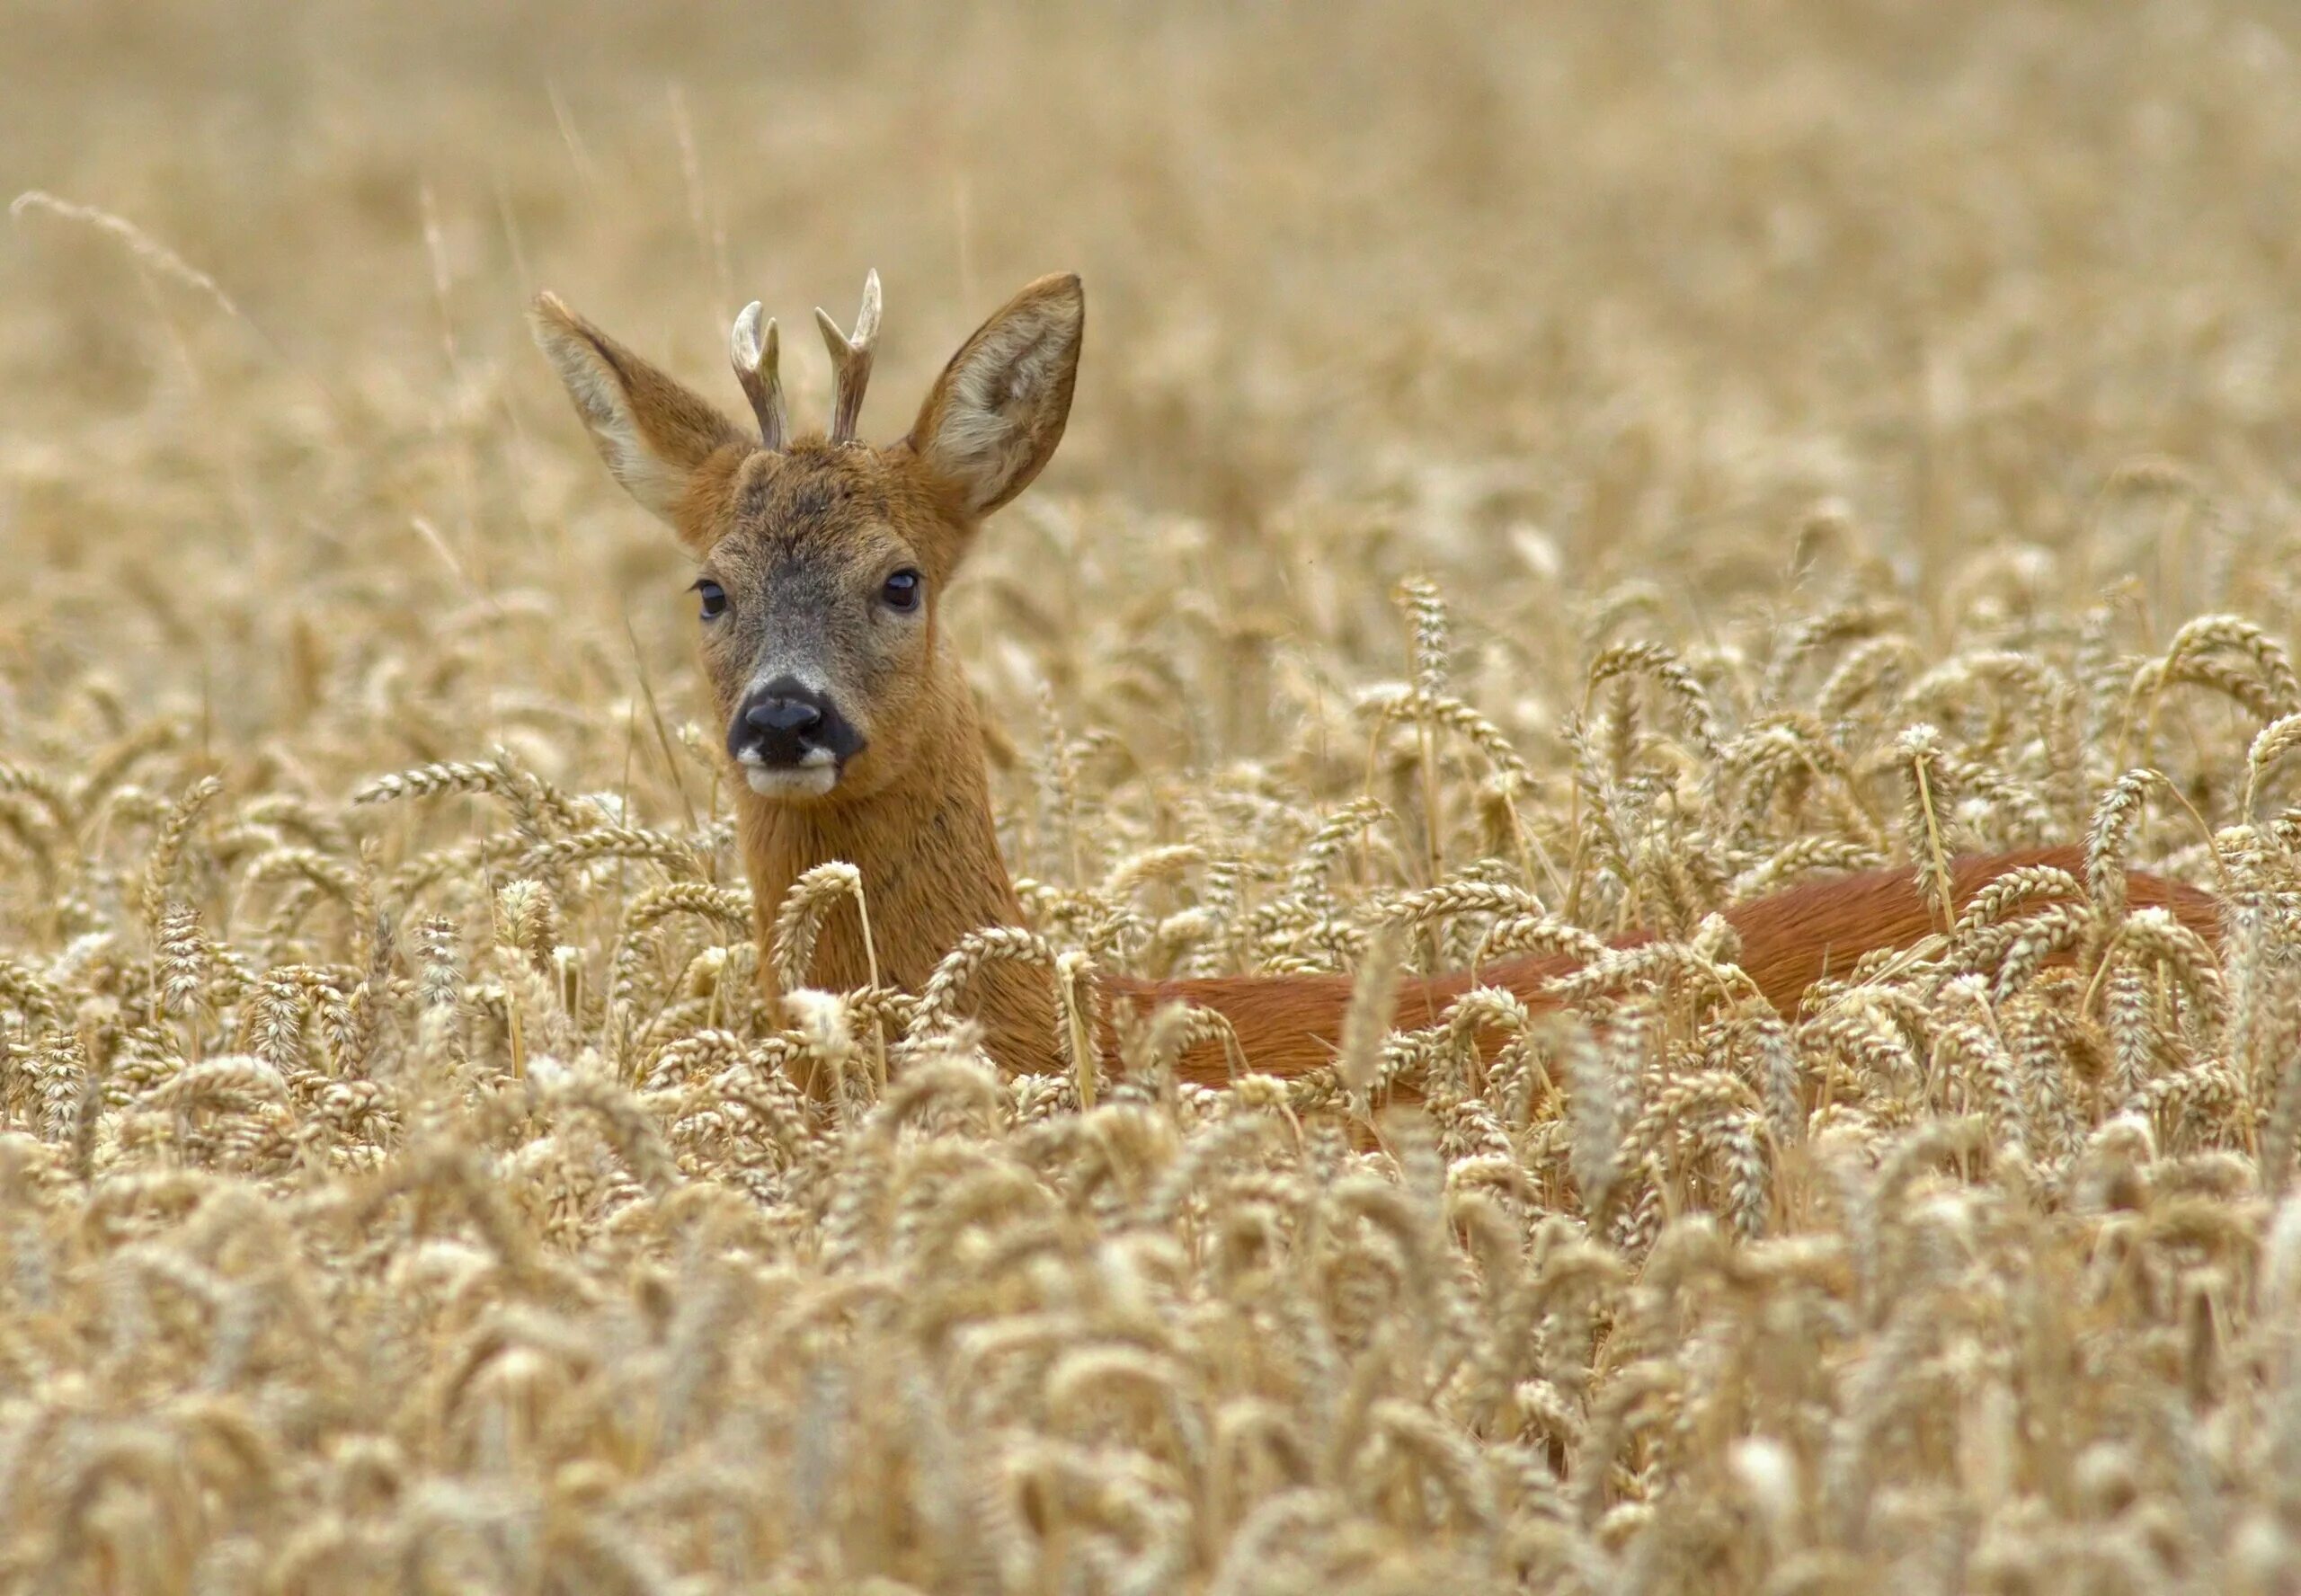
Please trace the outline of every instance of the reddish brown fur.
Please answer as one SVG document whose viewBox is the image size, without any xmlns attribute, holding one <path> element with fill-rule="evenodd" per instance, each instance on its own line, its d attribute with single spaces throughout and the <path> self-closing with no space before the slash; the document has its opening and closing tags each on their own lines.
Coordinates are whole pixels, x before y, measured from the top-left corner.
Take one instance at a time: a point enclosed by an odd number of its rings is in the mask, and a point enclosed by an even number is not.
<svg viewBox="0 0 2301 1596">
<path fill-rule="evenodd" d="M 1053 452 L 1067 420 L 1084 313 L 1077 279 L 1051 276 L 1029 286 L 970 338 L 929 392 L 910 435 L 882 450 L 804 440 L 764 452 L 700 398 L 546 296 L 537 306 L 536 330 L 614 474 L 730 583 L 768 581 L 774 554 L 804 545 L 823 566 L 873 582 L 890 542 L 910 552 L 929 579 L 923 642 L 903 656 L 904 669 L 848 706 L 871 729 L 871 748 L 819 799 L 767 799 L 738 785 L 740 831 L 765 946 L 777 907 L 799 873 L 842 859 L 861 872 L 875 937 L 867 953 L 857 916 L 834 915 L 819 941 L 810 980 L 840 989 L 879 979 L 915 993 L 965 933 L 1021 923 L 1021 909 L 997 847 L 980 727 L 963 669 L 936 624 L 936 600 L 988 513 L 1026 486 Z M 1906 947 L 1936 929 L 1906 867 L 1795 888 L 1725 911 L 1741 938 L 1740 964 L 1775 1008 L 1792 1015 L 1814 981 L 1875 950 Z M 1106 977 L 1105 997 L 1142 1014 L 1177 999 L 1222 1013 L 1252 1070 L 1294 1077 L 1332 1057 L 1351 988 L 1346 977 L 1286 975 L 1166 981 Z M 1051 986 L 1044 971 L 994 962 L 972 987 L 992 1055 L 1009 1070 L 1060 1068 Z M 1400 1027 L 1427 1026 L 1475 983 L 1505 988 L 1537 1008 L 1571 961 L 1536 957 L 1406 983 L 1394 1018 Z M 2083 875 L 2078 850 L 2062 847 L 1957 861 L 1951 886 L 1959 905 L 2004 870 L 2042 863 Z M 2129 901 L 2168 909 L 2201 935 L 2217 934 L 2216 900 L 2193 888 L 2135 873 Z M 724 714 L 733 707 L 747 663 L 723 632 L 704 655 Z M 1230 1069 L 1222 1048 L 1200 1044 L 1179 1062 L 1184 1078 L 1219 1082 Z"/>
<path fill-rule="evenodd" d="M 1808 989 L 1826 974 L 1844 971 L 1866 953 L 1909 947 L 1940 927 L 1918 893 L 1915 872 L 1906 867 L 1880 870 L 1795 887 L 1724 911 L 1742 941 L 1738 962 L 1777 1011 L 1793 1016 Z M 1246 1059 L 1256 1071 L 1290 1077 L 1304 1073 L 1331 1059 L 1337 1045 L 1351 982 L 1342 976 L 1246 976 L 1156 982 L 1114 977 L 1105 984 L 1109 997 L 1144 1014 L 1167 1002 L 1182 1001 L 1217 1010 L 1230 1019 Z M 1506 989 L 1536 1011 L 1554 1006 L 1546 989 L 1577 965 L 1563 957 L 1530 957 L 1405 983 L 1392 1021 L 1398 1028 L 1428 1027 L 1474 985 Z M 2064 846 L 1961 858 L 1950 866 L 1954 901 L 1961 908 L 1986 884 L 2009 871 L 2032 865 L 2054 865 L 2083 880 L 2082 850 Z M 2130 908 L 2163 907 L 2209 942 L 2219 935 L 2219 904 L 2211 893 L 2137 871 L 2127 877 Z M 1229 1075 L 1230 1062 L 1220 1046 L 1204 1043 L 1186 1052 L 1177 1067 L 1180 1078 L 1217 1085 Z M 1613 945 L 1632 947 L 1649 939 L 1634 935 Z"/>
</svg>

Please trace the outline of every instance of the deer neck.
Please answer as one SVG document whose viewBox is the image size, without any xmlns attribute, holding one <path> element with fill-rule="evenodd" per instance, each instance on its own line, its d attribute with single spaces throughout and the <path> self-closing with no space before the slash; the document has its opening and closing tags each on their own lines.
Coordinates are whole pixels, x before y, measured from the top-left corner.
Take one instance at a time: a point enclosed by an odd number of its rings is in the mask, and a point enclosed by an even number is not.
<svg viewBox="0 0 2301 1596">
<path fill-rule="evenodd" d="M 972 695 L 961 681 L 932 742 L 916 750 L 901 776 L 887 786 L 851 803 L 800 806 L 772 803 L 738 788 L 739 821 L 762 959 L 760 979 L 770 1002 L 779 996 L 773 953 L 775 920 L 794 882 L 808 869 L 842 860 L 859 871 L 869 916 L 870 941 L 866 949 L 860 918 L 850 906 L 831 906 L 825 916 L 804 984 L 834 991 L 860 988 L 873 980 L 916 994 L 962 937 L 982 927 L 1021 924 L 1021 908 L 998 845 L 980 731 Z M 1052 989 L 1044 971 L 996 960 L 980 971 L 970 987 L 992 1057 L 1009 1071 L 1058 1068 Z"/>
</svg>

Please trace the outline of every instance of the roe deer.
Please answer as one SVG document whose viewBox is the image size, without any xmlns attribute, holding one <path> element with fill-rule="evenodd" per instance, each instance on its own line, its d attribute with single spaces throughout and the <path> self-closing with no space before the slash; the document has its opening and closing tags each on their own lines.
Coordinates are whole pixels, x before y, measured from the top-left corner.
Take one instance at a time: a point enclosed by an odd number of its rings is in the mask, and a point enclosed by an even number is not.
<svg viewBox="0 0 2301 1596">
<path fill-rule="evenodd" d="M 757 419 L 756 436 L 546 294 L 536 299 L 532 325 L 609 470 L 635 499 L 666 522 L 699 563 L 703 660 L 736 769 L 740 833 L 764 954 L 778 905 L 802 872 L 836 859 L 859 870 L 874 935 L 868 951 L 856 916 L 836 916 L 818 941 L 814 969 L 824 986 L 858 988 L 872 977 L 916 994 L 953 945 L 980 927 L 1021 924 L 1021 907 L 998 849 L 975 701 L 939 617 L 940 600 L 990 514 L 1024 491 L 1049 460 L 1065 430 L 1083 334 L 1084 297 L 1077 276 L 1046 276 L 1025 288 L 966 340 L 929 390 L 907 435 L 883 448 L 857 436 L 881 309 L 874 272 L 851 339 L 816 312 L 838 377 L 828 435 L 791 437 L 777 371 L 778 332 L 751 304 L 733 325 L 732 359 Z M 1741 938 L 1740 963 L 1775 1007 L 1789 1014 L 1826 967 L 1843 970 L 1869 951 L 1907 946 L 1936 928 L 1908 868 L 1800 886 L 1725 911 Z M 1254 1070 L 1299 1076 L 1331 1058 L 1352 985 L 1346 976 L 1262 975 L 1159 981 L 1103 976 L 1103 996 L 1142 1012 L 1178 998 L 1223 1014 Z M 994 960 L 976 978 L 977 1011 L 991 1056 L 1009 1070 L 1058 1068 L 1057 1008 L 1045 972 Z M 2084 877 L 2074 847 L 1956 860 L 1950 882 L 1958 906 L 2006 869 L 2048 864 Z M 2128 893 L 2132 905 L 2163 907 L 2208 937 L 2218 929 L 2216 900 L 2199 890 L 2135 872 Z M 1570 961 L 1539 956 L 1488 965 L 1474 978 L 1538 1006 Z M 1468 972 L 1402 981 L 1396 1005 L 1399 1024 L 1428 1024 L 1474 983 Z M 1221 1080 L 1228 1054 L 1202 1042 L 1177 1066 L 1184 1079 Z"/>
</svg>

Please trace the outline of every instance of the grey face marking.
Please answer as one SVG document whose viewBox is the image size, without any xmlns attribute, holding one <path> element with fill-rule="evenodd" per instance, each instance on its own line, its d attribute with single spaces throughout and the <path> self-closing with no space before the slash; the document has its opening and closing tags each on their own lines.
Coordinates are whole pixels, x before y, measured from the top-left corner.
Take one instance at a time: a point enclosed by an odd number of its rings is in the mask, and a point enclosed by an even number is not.
<svg viewBox="0 0 2301 1596">
<path fill-rule="evenodd" d="M 706 556 L 706 572 L 728 595 L 725 614 L 705 624 L 704 655 L 726 716 L 725 747 L 752 790 L 770 798 L 804 799 L 831 793 L 885 725 L 900 757 L 901 728 L 930 641 L 923 606 L 890 603 L 886 578 L 922 562 L 899 534 L 875 457 L 859 450 L 818 451 L 801 445 L 785 457 L 760 457 L 734 490 L 736 524 Z"/>
<path fill-rule="evenodd" d="M 838 696 L 841 627 L 852 620 L 843 615 L 838 574 L 822 556 L 787 550 L 774 561 L 760 595 L 763 635 L 751 670 L 751 685 L 756 688 L 780 678 L 791 678 L 813 692 L 833 697 Z"/>
</svg>

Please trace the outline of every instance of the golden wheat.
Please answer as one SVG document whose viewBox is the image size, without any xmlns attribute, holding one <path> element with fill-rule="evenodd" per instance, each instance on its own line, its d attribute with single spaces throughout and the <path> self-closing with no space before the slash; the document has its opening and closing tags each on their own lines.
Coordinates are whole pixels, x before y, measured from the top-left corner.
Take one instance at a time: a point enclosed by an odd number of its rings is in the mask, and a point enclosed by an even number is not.
<svg viewBox="0 0 2301 1596">
<path fill-rule="evenodd" d="M 253 0 L 147 12 L 12 0 L 0 340 L 0 1590 L 37 1592 L 2208 1592 L 2301 1590 L 2301 824 L 2292 318 L 2301 37 L 2273 6 L 1851 4 L 1092 8 L 655 5 L 621 14 Z M 1003 840 L 1033 924 L 968 938 L 920 993 L 808 986 L 815 934 L 870 905 L 835 867 L 754 909 L 689 643 L 680 557 L 599 474 L 519 322 L 527 292 L 557 286 L 701 382 L 741 301 L 795 315 L 871 265 L 892 285 L 875 431 L 1001 292 L 1041 270 L 1082 270 L 1095 309 L 1071 439 L 1037 493 L 992 525 L 944 614 L 985 701 Z M 1889 858 L 1929 883 L 1936 933 L 1909 951 L 1835 966 L 1793 1021 L 1752 998 L 1721 906 Z M 1159 1013 L 1097 1066 L 1091 972 L 1364 974 L 1334 1067 L 1275 1080 L 1209 1013 Z M 980 1055 L 967 991 L 990 960 L 1038 971 L 1058 994 L 1062 1076 L 1004 1077 Z M 1526 951 L 1561 956 L 1554 1012 L 1477 989 L 1416 1031 L 1382 1033 L 1388 982 Z M 1946 862 L 1963 849 L 2082 838 L 2085 872 L 2015 871 L 1950 915 Z M 2219 952 L 2124 893 L 2134 864 L 2208 885 L 2229 907 Z M 1177 1084 L 1174 1061 L 1202 1041 L 1230 1050 L 1229 1086 Z M 778 927 L 780 1007 L 760 1001 L 758 924 Z M 794 412 L 821 414 L 828 373 L 796 360 Z"/>
</svg>

